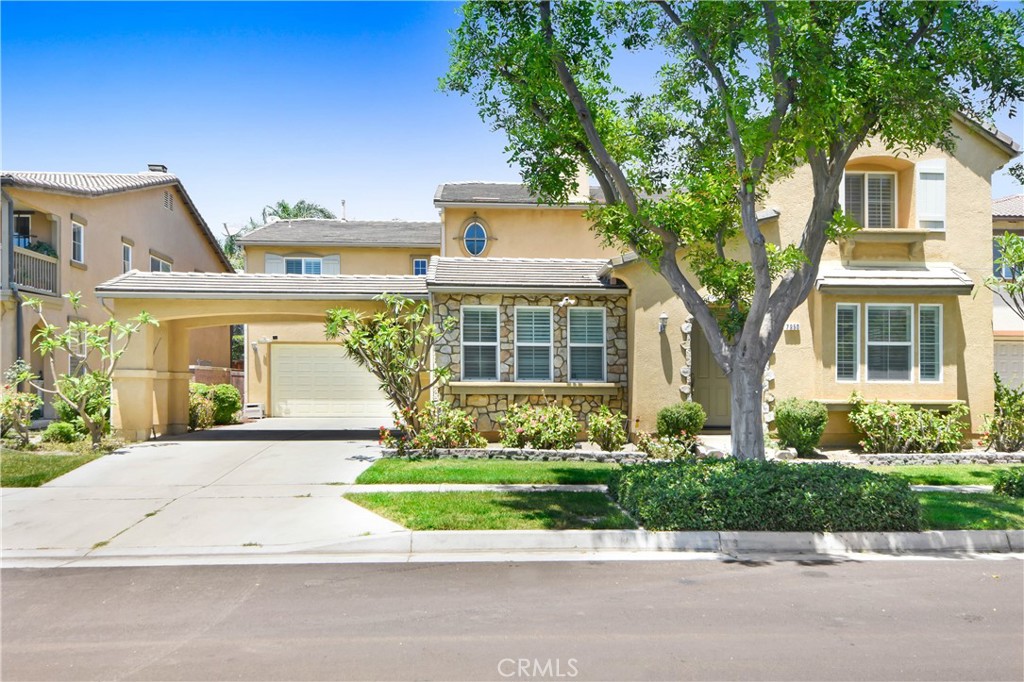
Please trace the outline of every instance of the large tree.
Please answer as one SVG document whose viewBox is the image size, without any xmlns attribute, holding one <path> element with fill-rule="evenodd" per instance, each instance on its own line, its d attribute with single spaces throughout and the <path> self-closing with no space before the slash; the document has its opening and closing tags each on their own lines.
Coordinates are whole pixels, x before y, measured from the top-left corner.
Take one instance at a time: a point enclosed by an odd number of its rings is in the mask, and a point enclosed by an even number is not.
<svg viewBox="0 0 1024 682">
<path fill-rule="evenodd" d="M 957 113 L 989 121 L 993 112 L 1024 96 L 1024 14 L 968 2 L 697 2 L 693 3 L 469 2 L 462 7 L 462 23 L 452 34 L 450 66 L 441 88 L 471 96 L 483 119 L 507 134 L 509 159 L 520 167 L 525 181 L 543 201 L 565 202 L 574 186 L 577 164 L 585 163 L 602 188 L 606 202 L 590 210 L 600 235 L 637 252 L 657 269 L 699 323 L 732 389 L 732 438 L 737 457 L 764 457 L 761 410 L 763 372 L 790 314 L 811 292 L 825 243 L 854 228 L 839 210 L 838 192 L 847 160 L 867 139 L 875 139 L 895 153 L 953 148 L 952 120 Z M 756 218 L 759 199 L 771 184 L 805 163 L 811 170 L 813 197 L 799 241 L 778 245 L 767 243 Z M 659 65 L 649 88 L 629 92 L 615 77 L 647 62 Z M 737 260 L 726 255 L 729 240 L 743 241 L 749 254 Z M 624 71 L 616 63 L 633 52 L 647 52 L 647 59 L 631 59 Z M 684 261 L 696 279 L 684 275 Z"/>
<path fill-rule="evenodd" d="M 234 232 L 229 232 L 225 223 L 225 236 L 222 243 L 222 248 L 229 261 L 237 272 L 244 268 L 244 250 L 238 240 L 250 232 L 265 226 L 272 218 L 278 220 L 289 220 L 309 218 L 322 219 L 336 219 L 336 215 L 325 207 L 319 204 L 301 199 L 292 205 L 285 200 L 280 200 L 263 208 L 262 213 L 262 223 L 250 217 L 248 223 Z"/>
</svg>

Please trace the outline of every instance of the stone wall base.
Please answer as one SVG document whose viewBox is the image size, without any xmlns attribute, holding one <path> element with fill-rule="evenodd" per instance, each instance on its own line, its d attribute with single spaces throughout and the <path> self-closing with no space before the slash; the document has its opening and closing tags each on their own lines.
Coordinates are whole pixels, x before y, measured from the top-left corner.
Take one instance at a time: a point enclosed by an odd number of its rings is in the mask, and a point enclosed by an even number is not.
<svg viewBox="0 0 1024 682">
<path fill-rule="evenodd" d="M 961 452 L 957 453 L 901 453 L 861 454 L 860 458 L 864 463 L 872 465 L 927 465 L 950 464 L 1024 464 L 1024 452 L 1010 453 L 988 452 Z"/>
</svg>

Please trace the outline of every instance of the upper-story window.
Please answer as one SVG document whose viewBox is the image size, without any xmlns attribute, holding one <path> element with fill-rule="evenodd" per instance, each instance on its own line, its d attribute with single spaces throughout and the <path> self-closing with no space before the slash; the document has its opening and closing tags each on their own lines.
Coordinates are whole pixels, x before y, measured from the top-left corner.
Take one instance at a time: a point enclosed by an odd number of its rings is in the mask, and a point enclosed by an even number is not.
<svg viewBox="0 0 1024 682">
<path fill-rule="evenodd" d="M 71 257 L 72 261 L 79 263 L 84 263 L 84 226 L 77 222 L 72 222 L 72 250 Z"/>
<path fill-rule="evenodd" d="M 918 228 L 941 231 L 946 229 L 946 159 L 932 159 L 918 162 L 916 166 L 916 209 Z"/>
<path fill-rule="evenodd" d="M 322 274 L 323 266 L 323 258 L 292 257 L 284 258 L 285 274 L 316 275 Z"/>
<path fill-rule="evenodd" d="M 31 214 L 17 213 L 14 216 L 14 245 L 21 247 L 28 247 L 31 241 Z"/>
<path fill-rule="evenodd" d="M 426 276 L 428 268 L 428 259 L 424 258 L 415 258 L 413 261 L 413 274 L 416 276 Z"/>
<path fill-rule="evenodd" d="M 150 268 L 152 272 L 172 272 L 172 264 L 166 260 L 153 255 L 150 256 Z"/>
<path fill-rule="evenodd" d="M 122 242 L 122 273 L 127 273 L 132 269 L 133 253 L 133 249 L 132 245 L 126 242 Z"/>
<path fill-rule="evenodd" d="M 487 232 L 481 223 L 477 222 L 472 222 L 466 227 L 463 237 L 463 241 L 466 251 L 472 256 L 478 256 L 482 254 L 486 247 L 488 239 Z"/>
<path fill-rule="evenodd" d="M 895 228 L 897 180 L 895 172 L 848 172 L 845 175 L 844 206 L 845 214 L 862 227 L 873 228 Z"/>
</svg>

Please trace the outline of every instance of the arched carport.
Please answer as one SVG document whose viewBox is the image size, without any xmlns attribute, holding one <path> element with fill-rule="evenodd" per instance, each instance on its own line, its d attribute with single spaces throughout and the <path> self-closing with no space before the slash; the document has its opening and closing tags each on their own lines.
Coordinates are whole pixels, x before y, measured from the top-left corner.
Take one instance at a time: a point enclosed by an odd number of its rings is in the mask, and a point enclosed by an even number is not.
<svg viewBox="0 0 1024 682">
<path fill-rule="evenodd" d="M 319 276 L 230 273 L 156 273 L 132 271 L 98 286 L 95 293 L 118 320 L 125 321 L 145 310 L 160 323 L 143 329 L 132 339 L 113 376 L 112 426 L 124 439 L 143 440 L 155 435 L 178 434 L 187 430 L 189 369 L 188 332 L 193 328 L 262 322 L 323 322 L 327 310 L 342 306 L 372 314 L 380 310 L 382 303 L 373 299 L 383 293 L 399 294 L 412 298 L 427 298 L 425 279 L 413 276 L 369 276 L 347 275 Z"/>
</svg>

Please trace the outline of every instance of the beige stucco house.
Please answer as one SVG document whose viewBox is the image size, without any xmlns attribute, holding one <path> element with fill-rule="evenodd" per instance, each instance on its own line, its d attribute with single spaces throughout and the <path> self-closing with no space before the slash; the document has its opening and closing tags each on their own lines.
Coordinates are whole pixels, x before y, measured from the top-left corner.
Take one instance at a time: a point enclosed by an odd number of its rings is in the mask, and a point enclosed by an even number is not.
<svg viewBox="0 0 1024 682">
<path fill-rule="evenodd" d="M 439 342 L 434 362 L 451 368 L 453 380 L 438 396 L 473 413 L 483 431 L 493 431 L 510 401 L 557 401 L 572 407 L 581 420 L 602 403 L 624 412 L 632 430 L 653 430 L 658 409 L 681 399 L 704 404 L 711 428 L 729 427 L 729 384 L 713 360 L 699 328 L 660 276 L 633 254 L 610 247 L 592 232 L 584 211 L 603 198 L 581 174 L 575 195 L 563 206 L 540 205 L 522 185 L 478 182 L 441 184 L 433 200 L 441 219 L 435 224 L 299 221 L 275 224 L 246 236 L 246 275 L 126 274 L 97 290 L 125 316 L 147 306 L 161 319 L 178 320 L 151 333 L 150 343 L 174 348 L 174 335 L 201 322 L 248 323 L 248 401 L 262 403 L 270 416 L 329 414 L 384 419 L 389 409 L 371 377 L 322 338 L 324 310 L 341 305 L 374 312 L 373 295 L 389 291 L 429 301 L 436 319 L 452 315 L 459 324 Z M 843 443 L 855 440 L 846 417 L 851 393 L 941 408 L 961 401 L 968 405 L 974 432 L 993 406 L 992 295 L 978 285 L 991 270 L 991 174 L 1021 151 L 1014 141 L 958 118 L 953 124 L 958 141 L 953 154 L 932 148 L 917 156 L 894 156 L 880 146 L 866 145 L 850 161 L 839 199 L 865 229 L 826 250 L 814 291 L 793 314 L 765 375 L 764 423 L 771 425 L 777 400 L 793 396 L 824 401 L 831 415 L 825 442 Z M 140 354 L 120 383 L 119 420 L 128 435 L 183 428 L 185 386 L 162 387 L 146 377 L 173 371 L 184 359 Z M 799 169 L 765 195 L 758 217 L 764 236 L 775 243 L 795 242 L 810 209 L 810 171 Z M 144 414 L 135 409 L 139 403 L 156 406 Z"/>
<path fill-rule="evenodd" d="M 1011 386 L 1024 387 L 1024 321 L 1008 306 L 1003 294 L 993 296 L 994 368 L 1004 382 Z M 1024 239 L 1024 194 L 1015 194 L 995 200 L 992 205 L 992 222 L 993 238 L 1008 232 L 1016 233 Z M 993 276 L 1009 278 L 1014 275 L 1006 269 L 993 264 Z M 1000 255 L 994 243 L 992 257 L 994 262 Z"/>
<path fill-rule="evenodd" d="M 65 325 L 76 315 L 62 294 L 69 291 L 81 292 L 85 306 L 77 316 L 98 323 L 109 315 L 94 291 L 98 285 L 128 271 L 226 272 L 231 270 L 217 242 L 178 178 L 161 165 L 151 165 L 146 172 L 126 174 L 4 171 L 0 177 L 2 188 L 0 282 L 0 367 L 6 368 L 19 357 L 25 358 L 48 385 L 53 385 L 49 367 L 31 343 L 41 321 L 37 313 L 18 305 L 26 296 L 42 300 L 46 318 L 55 325 Z M 184 340 L 190 365 L 229 366 L 230 348 L 227 327 L 197 330 Z M 57 358 L 58 371 L 69 370 L 67 356 Z"/>
</svg>

